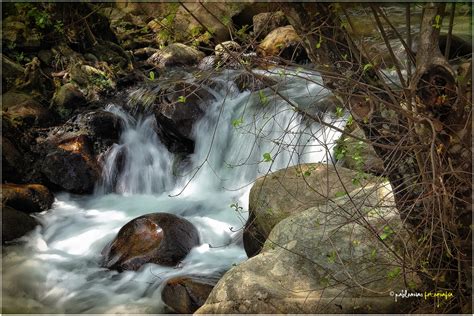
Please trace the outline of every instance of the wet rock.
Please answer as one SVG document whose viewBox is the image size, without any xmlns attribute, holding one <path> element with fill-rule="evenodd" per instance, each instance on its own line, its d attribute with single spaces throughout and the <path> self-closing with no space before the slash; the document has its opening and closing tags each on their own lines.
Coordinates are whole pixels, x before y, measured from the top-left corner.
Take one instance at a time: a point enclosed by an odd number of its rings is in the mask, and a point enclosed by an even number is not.
<svg viewBox="0 0 474 316">
<path fill-rule="evenodd" d="M 289 24 L 286 17 L 282 11 L 277 11 L 275 12 L 266 12 L 258 14 L 253 16 L 253 33 L 257 36 L 257 40 L 263 38 L 269 34 L 273 30 L 279 27 L 285 26 Z"/>
<path fill-rule="evenodd" d="M 236 77 L 235 81 L 238 87 L 241 92 L 247 90 L 254 92 L 276 84 L 277 82 L 271 78 L 263 75 L 257 74 L 251 74 L 244 72 Z"/>
<path fill-rule="evenodd" d="M 121 271 L 126 270 L 137 270 L 143 265 L 149 263 L 171 266 L 175 265 L 181 261 L 187 255 L 191 249 L 199 244 L 199 235 L 197 229 L 190 222 L 183 218 L 172 214 L 164 213 L 151 213 L 134 219 L 122 227 L 113 241 L 102 250 L 103 260 L 103 266 L 107 268 Z"/>
<path fill-rule="evenodd" d="M 196 313 L 201 314 L 230 314 L 244 313 L 259 314 L 280 313 L 284 314 L 379 313 L 392 313 L 405 312 L 410 305 L 397 303 L 389 293 L 393 291 L 397 293 L 408 288 L 417 288 L 421 283 L 414 272 L 405 271 L 397 257 L 414 250 L 413 245 L 396 209 L 393 195 L 389 184 L 376 184 L 357 189 L 345 196 L 329 200 L 322 204 L 294 214 L 283 220 L 274 227 L 260 254 L 242 263 L 228 271 L 219 281 L 212 291 L 205 303 Z M 313 195 L 313 191 L 305 186 L 299 189 Z M 380 242 L 380 236 L 384 236 L 384 243 Z"/>
<path fill-rule="evenodd" d="M 291 25 L 280 27 L 275 29 L 267 35 L 257 48 L 257 53 L 262 56 L 267 57 L 280 57 L 284 59 L 300 62 L 307 60 L 307 56 L 302 44 L 301 39 Z"/>
<path fill-rule="evenodd" d="M 16 184 L 2 184 L 2 192 L 1 194 L 2 204 L 16 209 L 17 210 L 27 213 L 32 213 L 44 211 L 49 209 L 54 201 L 54 196 L 46 187 L 40 184 L 26 184 L 22 185 Z"/>
<path fill-rule="evenodd" d="M 173 152 L 181 152 L 192 153 L 194 150 L 194 138 L 192 134 L 192 130 L 194 125 L 204 114 L 206 108 L 214 99 L 210 93 L 198 85 L 182 81 L 174 83 L 161 91 L 154 109 L 155 117 L 162 128 L 158 132 L 165 145 Z"/>
<path fill-rule="evenodd" d="M 193 314 L 197 309 L 203 305 L 213 288 L 217 282 L 217 280 L 199 277 L 177 277 L 167 281 L 162 292 L 162 301 L 176 313 L 183 314 Z"/>
<path fill-rule="evenodd" d="M 92 192 L 94 185 L 100 177 L 100 169 L 96 158 L 92 153 L 92 147 L 87 136 L 82 135 L 74 138 L 64 140 L 54 149 L 48 152 L 42 163 L 41 171 L 50 182 L 59 188 L 65 190 L 75 193 L 88 193 Z"/>
<path fill-rule="evenodd" d="M 217 63 L 217 58 L 215 55 L 211 55 L 203 58 L 198 65 L 198 68 L 201 70 L 212 70 L 216 67 Z"/>
<path fill-rule="evenodd" d="M 158 68 L 162 68 L 178 66 L 188 66 L 197 65 L 200 61 L 205 55 L 201 52 L 194 48 L 185 45 L 180 43 L 174 43 L 160 50 L 152 55 L 147 61 L 152 64 L 156 65 Z"/>
<path fill-rule="evenodd" d="M 7 242 L 12 241 L 23 236 L 35 228 L 39 224 L 36 219 L 26 214 L 8 206 L 2 206 L 2 244 L 5 244 Z"/>
<path fill-rule="evenodd" d="M 247 255 L 251 257 L 257 254 L 275 225 L 292 214 L 296 214 L 311 207 L 326 203 L 328 199 L 332 199 L 346 191 L 351 191 L 367 183 L 371 177 L 366 175 L 365 179 L 361 179 L 360 184 L 353 182 L 354 178 L 358 177 L 358 172 L 343 168 L 336 168 L 333 165 L 319 164 L 304 164 L 280 170 L 257 179 L 250 192 L 249 201 L 249 217 L 246 223 L 243 236 L 244 245 Z"/>
</svg>

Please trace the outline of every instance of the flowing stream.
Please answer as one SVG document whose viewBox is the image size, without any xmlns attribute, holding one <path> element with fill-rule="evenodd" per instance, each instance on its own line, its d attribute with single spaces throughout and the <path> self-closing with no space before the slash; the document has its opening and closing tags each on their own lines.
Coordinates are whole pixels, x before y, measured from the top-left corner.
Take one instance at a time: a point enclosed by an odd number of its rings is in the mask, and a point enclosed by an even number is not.
<svg viewBox="0 0 474 316">
<path fill-rule="evenodd" d="M 57 195 L 52 210 L 35 215 L 44 225 L 23 238 L 25 243 L 8 247 L 3 255 L 3 310 L 21 313 L 158 313 L 166 311 L 160 295 L 164 280 L 175 276 L 192 274 L 218 277 L 231 267 L 247 258 L 240 242 L 240 231 L 247 217 L 248 197 L 252 183 L 257 177 L 297 163 L 327 161 L 338 133 L 315 122 L 309 123 L 279 96 L 267 88 L 259 92 L 239 91 L 232 80 L 238 71 L 224 71 L 206 88 L 216 99 L 208 105 L 205 115 L 194 125 L 195 151 L 184 163 L 166 149 L 155 132 L 156 124 L 154 117 L 142 112 L 133 116 L 123 109 L 124 104 L 104 104 L 104 108 L 118 115 L 125 124 L 119 143 L 109 150 L 104 160 L 103 176 L 93 195 L 79 196 L 63 193 Z M 100 267 L 101 250 L 112 239 L 123 225 L 135 217 L 152 212 L 167 212 L 183 216 L 198 227 L 202 244 L 192 250 L 179 267 L 164 267 L 153 264 L 144 265 L 139 271 L 118 273 Z M 325 121 L 341 127 L 344 119 L 325 111 L 329 104 L 327 91 L 321 87 L 321 78 L 317 73 L 292 70 L 273 69 L 272 73 L 260 71 L 278 82 L 277 87 L 281 95 Z M 138 87 L 131 94 L 138 92 Z"/>
</svg>

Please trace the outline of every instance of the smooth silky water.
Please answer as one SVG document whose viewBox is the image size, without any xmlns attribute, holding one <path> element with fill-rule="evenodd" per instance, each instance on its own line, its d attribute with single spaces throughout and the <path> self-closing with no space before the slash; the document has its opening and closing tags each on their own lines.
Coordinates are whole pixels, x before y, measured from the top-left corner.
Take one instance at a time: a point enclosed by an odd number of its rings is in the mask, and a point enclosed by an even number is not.
<svg viewBox="0 0 474 316">
<path fill-rule="evenodd" d="M 334 141 L 340 134 L 315 122 L 309 123 L 289 105 L 268 88 L 260 92 L 239 92 L 232 79 L 238 71 L 224 71 L 206 88 L 216 99 L 208 105 L 205 115 L 194 127 L 195 151 L 181 168 L 174 168 L 179 162 L 160 141 L 155 132 L 156 124 L 154 117 L 143 111 L 132 116 L 121 107 L 125 104 L 105 104 L 104 108 L 120 116 L 124 127 L 119 143 L 112 146 L 104 158 L 103 175 L 93 195 L 79 196 L 65 193 L 57 194 L 52 210 L 35 215 L 43 225 L 23 238 L 24 243 L 5 247 L 3 257 L 3 312 L 23 313 L 158 313 L 166 311 L 160 295 L 165 280 L 171 277 L 190 274 L 216 277 L 247 258 L 241 243 L 241 230 L 247 217 L 248 197 L 252 183 L 259 176 L 299 163 L 328 161 Z M 153 212 L 167 212 L 183 216 L 194 224 L 199 231 L 202 244 L 193 249 L 178 267 L 164 267 L 153 264 L 144 265 L 138 272 L 129 271 L 118 273 L 100 267 L 101 249 L 113 239 L 120 228 L 134 217 Z M 321 78 L 317 73 L 295 70 L 275 69 L 271 71 L 259 71 L 278 81 L 277 89 L 281 95 L 326 121 L 342 128 L 344 118 L 338 118 L 315 108 L 314 103 L 323 104 L 329 92 L 321 87 Z M 142 91 L 141 87 L 131 91 L 130 95 Z M 262 158 L 266 152 L 272 160 Z"/>
</svg>

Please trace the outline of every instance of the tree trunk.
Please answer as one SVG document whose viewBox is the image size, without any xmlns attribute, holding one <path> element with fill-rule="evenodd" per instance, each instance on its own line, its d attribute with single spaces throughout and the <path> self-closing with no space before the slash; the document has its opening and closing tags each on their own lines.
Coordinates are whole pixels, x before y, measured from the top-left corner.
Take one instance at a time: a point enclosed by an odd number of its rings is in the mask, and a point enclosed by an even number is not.
<svg viewBox="0 0 474 316">
<path fill-rule="evenodd" d="M 415 74 L 400 91 L 391 90 L 378 73 L 376 68 L 354 43 L 340 22 L 337 6 L 329 3 L 290 3 L 281 5 L 288 19 L 302 39 L 309 57 L 321 73 L 326 86 L 343 101 L 384 162 L 385 172 L 391 183 L 400 215 L 414 233 L 419 243 L 419 251 L 415 259 L 412 254 L 406 254 L 416 261 L 417 266 L 410 267 L 419 270 L 428 291 L 452 291 L 455 297 L 444 307 L 444 311 L 458 312 L 471 310 L 471 237 L 470 226 L 472 217 L 471 184 L 471 101 L 465 96 L 469 88 L 462 79 L 458 82 L 454 71 L 439 49 L 438 40 L 445 4 L 426 4 L 420 32 Z"/>
</svg>

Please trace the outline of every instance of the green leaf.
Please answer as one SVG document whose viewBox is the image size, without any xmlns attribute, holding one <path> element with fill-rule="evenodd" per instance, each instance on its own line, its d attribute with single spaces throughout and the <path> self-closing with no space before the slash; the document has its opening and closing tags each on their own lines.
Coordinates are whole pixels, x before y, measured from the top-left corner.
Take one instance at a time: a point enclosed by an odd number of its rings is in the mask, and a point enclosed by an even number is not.
<svg viewBox="0 0 474 316">
<path fill-rule="evenodd" d="M 268 98 L 261 89 L 258 94 L 259 94 L 260 101 L 264 106 L 268 104 L 269 102 Z"/>
<path fill-rule="evenodd" d="M 242 123 L 243 125 L 243 119 L 242 117 L 237 119 L 232 120 L 232 125 L 234 128 L 239 127 Z"/>
<path fill-rule="evenodd" d="M 332 251 L 331 253 L 327 254 L 327 259 L 328 263 L 334 263 L 336 260 L 336 251 Z"/>
<path fill-rule="evenodd" d="M 315 46 L 318 50 L 321 46 L 321 42 L 318 42 L 318 44 L 317 42 Z"/>
<path fill-rule="evenodd" d="M 269 162 L 273 161 L 273 160 L 270 153 L 266 152 L 268 153 L 264 153 L 263 156 L 264 162 Z"/>
<path fill-rule="evenodd" d="M 365 64 L 363 68 L 364 73 L 365 72 L 374 67 L 373 66 L 371 63 L 367 63 L 369 64 Z"/>
<path fill-rule="evenodd" d="M 336 106 L 336 117 L 340 118 L 341 117 L 344 115 L 344 110 L 343 108 L 338 106 L 337 108 Z"/>
<path fill-rule="evenodd" d="M 387 277 L 390 279 L 393 279 L 400 275 L 401 269 L 400 267 L 397 267 L 393 269 L 387 273 Z"/>
<path fill-rule="evenodd" d="M 383 240 L 384 240 L 390 237 L 394 232 L 391 227 L 387 226 L 384 226 L 383 231 L 384 232 L 380 235 L 380 239 Z"/>
<path fill-rule="evenodd" d="M 347 194 L 345 191 L 338 191 L 340 192 L 336 192 L 335 195 L 336 198 L 344 196 Z"/>
<path fill-rule="evenodd" d="M 370 255 L 370 259 L 372 260 L 375 260 L 376 259 L 377 251 L 375 248 L 371 251 Z"/>
<path fill-rule="evenodd" d="M 352 115 L 349 115 L 349 117 L 347 121 L 346 126 L 350 127 L 354 123 L 354 119 L 353 119 Z"/>
<path fill-rule="evenodd" d="M 177 101 L 181 103 L 185 103 L 186 101 L 186 97 L 184 96 L 179 96 L 177 100 Z"/>
<path fill-rule="evenodd" d="M 155 80 L 155 73 L 152 71 L 150 71 L 149 76 L 150 80 L 153 81 Z"/>
</svg>

